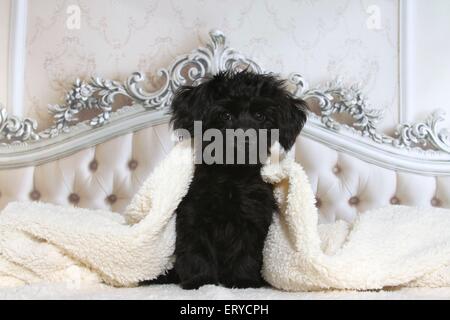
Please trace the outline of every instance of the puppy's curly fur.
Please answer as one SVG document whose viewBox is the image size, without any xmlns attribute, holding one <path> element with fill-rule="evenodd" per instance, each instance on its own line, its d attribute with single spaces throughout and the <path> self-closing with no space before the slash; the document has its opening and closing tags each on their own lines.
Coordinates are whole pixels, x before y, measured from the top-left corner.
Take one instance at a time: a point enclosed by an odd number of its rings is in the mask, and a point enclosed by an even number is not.
<svg viewBox="0 0 450 320">
<path fill-rule="evenodd" d="M 245 288 L 263 286 L 265 283 L 261 275 L 263 247 L 274 212 L 278 210 L 271 185 L 263 181 L 260 172 L 262 162 L 254 164 L 197 164 L 192 182 L 187 193 L 176 210 L 176 244 L 175 253 L 176 259 L 174 267 L 170 272 L 152 283 L 176 282 L 186 289 L 194 289 L 206 284 L 221 284 L 227 287 Z M 214 128 L 223 131 L 227 129 L 279 129 L 279 142 L 285 150 L 289 150 L 293 145 L 307 118 L 306 105 L 304 101 L 294 97 L 286 90 L 284 82 L 270 74 L 258 74 L 247 71 L 240 72 L 221 72 L 203 83 L 195 87 L 189 86 L 181 88 L 176 94 L 172 104 L 172 122 L 175 129 L 185 129 L 194 135 L 194 121 L 202 121 L 203 130 Z"/>
</svg>

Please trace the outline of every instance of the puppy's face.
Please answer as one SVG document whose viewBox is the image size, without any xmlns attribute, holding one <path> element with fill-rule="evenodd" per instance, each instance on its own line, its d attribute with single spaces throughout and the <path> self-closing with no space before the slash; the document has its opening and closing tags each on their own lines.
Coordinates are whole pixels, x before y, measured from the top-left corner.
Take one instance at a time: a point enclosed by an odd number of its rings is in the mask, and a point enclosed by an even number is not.
<svg viewBox="0 0 450 320">
<path fill-rule="evenodd" d="M 234 97 L 230 97 L 211 101 L 212 102 L 202 116 L 203 125 L 205 129 L 218 129 L 222 131 L 228 129 L 242 129 L 244 130 L 253 129 L 257 130 L 262 129 L 274 129 L 279 127 L 277 115 L 278 111 L 277 102 L 269 97 L 253 96 Z"/>
<path fill-rule="evenodd" d="M 217 129 L 224 133 L 228 129 L 239 129 L 246 130 L 253 129 L 258 132 L 262 129 L 266 129 L 268 134 L 268 141 L 270 141 L 270 134 L 273 129 L 278 130 L 279 142 L 285 150 L 289 150 L 293 145 L 305 122 L 307 117 L 306 111 L 307 107 L 304 101 L 293 97 L 284 87 L 284 83 L 271 75 L 257 74 L 245 71 L 239 73 L 223 72 L 196 87 L 184 87 L 177 92 L 172 103 L 172 121 L 175 129 L 184 129 L 189 131 L 192 137 L 194 133 L 194 121 L 201 121 L 203 133 L 209 129 Z"/>
</svg>

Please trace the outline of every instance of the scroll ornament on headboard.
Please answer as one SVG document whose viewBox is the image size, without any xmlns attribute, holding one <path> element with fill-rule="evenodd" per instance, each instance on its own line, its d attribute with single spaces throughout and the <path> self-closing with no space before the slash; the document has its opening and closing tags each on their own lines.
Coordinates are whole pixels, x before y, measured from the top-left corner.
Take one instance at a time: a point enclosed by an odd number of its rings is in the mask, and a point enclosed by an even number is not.
<svg viewBox="0 0 450 320">
<path fill-rule="evenodd" d="M 254 61 L 241 53 L 227 46 L 224 34 L 214 29 L 210 34 L 211 41 L 204 46 L 177 58 L 169 68 L 159 70 L 158 74 L 165 81 L 159 89 L 153 92 L 146 92 L 142 85 L 145 79 L 144 73 L 134 72 L 124 83 L 93 76 L 88 82 L 77 79 L 65 96 L 64 104 L 49 105 L 49 111 L 53 118 L 53 123 L 50 128 L 37 132 L 38 125 L 36 121 L 28 118 L 22 119 L 8 114 L 4 107 L 0 107 L 0 142 L 4 145 L 22 144 L 45 139 L 51 139 L 69 132 L 80 121 L 78 115 L 85 110 L 96 110 L 97 114 L 86 121 L 92 128 L 107 125 L 113 112 L 113 104 L 118 96 L 124 96 L 132 101 L 133 106 L 140 105 L 150 111 L 165 109 L 170 106 L 174 92 L 182 85 L 198 83 L 204 77 L 216 73 L 221 70 L 238 70 L 246 68 L 256 72 L 263 72 L 262 68 Z M 323 87 L 309 89 L 305 80 L 300 74 L 294 73 L 288 77 L 288 83 L 293 86 L 293 94 L 308 101 L 315 100 L 320 107 L 319 115 L 311 114 L 310 120 L 319 123 L 328 129 L 338 131 L 344 128 L 379 144 L 387 144 L 397 148 L 406 148 L 438 151 L 450 154 L 450 131 L 441 127 L 445 113 L 439 110 L 431 114 L 425 121 L 413 124 L 400 124 L 394 136 L 385 135 L 376 128 L 383 115 L 383 110 L 370 108 L 359 86 L 346 87 L 339 81 L 330 82 Z M 341 113 L 346 114 L 352 118 L 351 124 L 342 124 L 334 116 Z"/>
</svg>

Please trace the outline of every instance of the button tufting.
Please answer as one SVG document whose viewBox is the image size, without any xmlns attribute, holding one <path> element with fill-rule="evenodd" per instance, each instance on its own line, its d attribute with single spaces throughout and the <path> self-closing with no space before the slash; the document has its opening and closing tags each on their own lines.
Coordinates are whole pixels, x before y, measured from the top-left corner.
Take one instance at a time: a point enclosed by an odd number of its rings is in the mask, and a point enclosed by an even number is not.
<svg viewBox="0 0 450 320">
<path fill-rule="evenodd" d="M 316 207 L 319 208 L 322 206 L 322 202 L 320 198 L 316 198 Z"/>
<path fill-rule="evenodd" d="M 69 199 L 68 197 L 70 203 L 75 204 L 79 203 L 80 199 L 79 195 L 74 193 L 73 193 L 69 195 Z"/>
<path fill-rule="evenodd" d="M 393 205 L 399 205 L 400 203 L 400 199 L 395 196 L 391 198 L 390 203 Z"/>
<path fill-rule="evenodd" d="M 135 160 L 130 160 L 128 164 L 129 169 L 131 170 L 135 170 L 137 168 L 138 164 L 139 163 Z"/>
<path fill-rule="evenodd" d="M 113 195 L 109 195 L 106 199 L 107 202 L 111 204 L 114 204 L 117 200 L 118 199 L 116 195 L 112 194 Z"/>
<path fill-rule="evenodd" d="M 431 205 L 434 207 L 441 207 L 442 205 L 442 204 L 441 200 L 435 197 L 431 200 Z"/>
<path fill-rule="evenodd" d="M 92 171 L 96 171 L 98 168 L 98 161 L 94 159 L 94 160 L 90 162 L 89 167 L 90 170 Z"/>
<path fill-rule="evenodd" d="M 349 199 L 349 204 L 353 206 L 358 205 L 360 203 L 360 199 L 357 197 L 355 196 Z"/>
<path fill-rule="evenodd" d="M 335 174 L 339 174 L 341 172 L 341 168 L 337 165 L 333 168 L 333 173 Z"/>
<path fill-rule="evenodd" d="M 41 195 L 39 191 L 35 190 L 34 190 L 30 193 L 29 197 L 30 195 L 31 200 L 36 201 L 38 201 L 41 197 Z"/>
</svg>

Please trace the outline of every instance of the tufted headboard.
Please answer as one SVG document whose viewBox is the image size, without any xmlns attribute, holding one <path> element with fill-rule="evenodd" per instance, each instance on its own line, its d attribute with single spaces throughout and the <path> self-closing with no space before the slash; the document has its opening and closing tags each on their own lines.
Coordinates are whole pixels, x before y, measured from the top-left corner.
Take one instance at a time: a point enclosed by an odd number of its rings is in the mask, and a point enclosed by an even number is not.
<svg viewBox="0 0 450 320">
<path fill-rule="evenodd" d="M 149 174 L 173 146 L 167 113 L 174 91 L 181 85 L 198 81 L 206 75 L 213 74 L 220 70 L 249 68 L 257 72 L 264 72 L 258 64 L 227 45 L 224 35 L 219 31 L 211 31 L 211 43 L 177 59 L 170 67 L 160 71 L 165 84 L 155 92 L 146 92 L 141 85 L 145 77 L 140 73 L 133 73 L 125 83 L 96 78 L 86 82 L 77 80 L 67 94 L 64 104 L 49 107 L 55 119 L 53 126 L 37 133 L 37 123 L 32 119 L 21 119 L 7 114 L 5 109 L 1 108 L 0 187 L 0 209 L 12 201 L 43 201 L 57 204 L 122 211 Z M 295 146 L 295 158 L 306 169 L 316 196 L 322 222 L 330 222 L 336 219 L 352 220 L 358 212 L 391 204 L 444 207 L 450 209 L 450 136 L 447 131 L 440 128 L 443 113 L 435 112 L 423 123 L 399 125 L 396 135 L 391 136 L 378 132 L 376 125 L 383 115 L 377 110 L 368 108 L 360 90 L 355 87 L 347 88 L 335 81 L 322 88 L 309 89 L 305 80 L 298 74 L 291 74 L 287 80 L 294 94 L 308 101 L 312 109 L 309 120 Z M 130 101 L 129 106 L 117 108 L 114 103 L 120 99 Z M 345 114 L 348 118 L 345 123 L 337 121 L 337 114 Z"/>
</svg>

